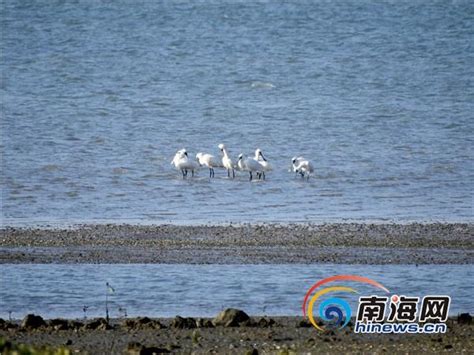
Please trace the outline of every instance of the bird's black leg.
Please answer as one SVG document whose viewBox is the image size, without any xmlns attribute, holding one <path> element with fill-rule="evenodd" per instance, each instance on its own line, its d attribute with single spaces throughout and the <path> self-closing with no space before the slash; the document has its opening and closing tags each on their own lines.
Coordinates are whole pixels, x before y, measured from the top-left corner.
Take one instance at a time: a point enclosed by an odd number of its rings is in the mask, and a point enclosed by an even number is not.
<svg viewBox="0 0 474 355">
<path fill-rule="evenodd" d="M 236 170 L 232 169 L 233 179 L 235 178 L 235 171 Z"/>
<path fill-rule="evenodd" d="M 230 178 L 230 170 L 228 169 L 227 168 L 228 178 Z"/>
<path fill-rule="evenodd" d="M 249 175 L 250 175 L 249 181 L 253 181 L 252 180 L 253 176 L 252 178 L 252 173 L 253 172 L 249 171 Z"/>
<path fill-rule="evenodd" d="M 213 169 L 209 168 L 209 177 L 212 178 L 212 170 Z"/>
<path fill-rule="evenodd" d="M 263 180 L 265 180 L 265 172 L 262 172 Z"/>
<path fill-rule="evenodd" d="M 192 177 L 194 177 L 194 170 L 195 169 L 191 170 L 192 174 Z"/>
</svg>

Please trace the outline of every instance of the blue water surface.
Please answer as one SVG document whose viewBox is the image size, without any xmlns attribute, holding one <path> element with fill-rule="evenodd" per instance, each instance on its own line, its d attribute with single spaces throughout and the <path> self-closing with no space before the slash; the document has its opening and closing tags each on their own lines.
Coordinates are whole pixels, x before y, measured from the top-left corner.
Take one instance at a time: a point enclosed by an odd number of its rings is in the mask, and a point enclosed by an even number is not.
<svg viewBox="0 0 474 355">
<path fill-rule="evenodd" d="M 290 221 L 307 222 L 352 220 L 439 221 L 473 221 L 474 59 L 474 3 L 470 1 L 317 1 L 279 2 L 187 1 L 7 1 L 2 2 L 1 80 L 1 215 L 3 224 L 66 223 L 73 221 L 132 221 L 140 223 L 188 223 L 241 221 L 274 222 Z M 275 168 L 264 182 L 249 183 L 245 174 L 230 182 L 221 170 L 211 182 L 205 169 L 196 178 L 183 181 L 170 164 L 174 152 L 185 146 L 193 157 L 200 150 L 218 155 L 217 143 L 225 143 L 234 159 L 241 152 L 250 155 L 259 146 Z M 303 155 L 315 162 L 316 174 L 308 183 L 295 179 L 288 169 L 293 155 Z"/>
<path fill-rule="evenodd" d="M 472 300 L 474 271 L 465 265 L 317 265 L 180 265 L 150 264 L 56 265 L 17 264 L 13 265 L 3 265 L 0 277 L 0 318 L 8 318 L 10 310 L 13 318 L 20 318 L 31 312 L 50 318 L 57 317 L 80 318 L 84 316 L 83 307 L 88 306 L 86 316 L 105 316 L 105 295 L 107 294 L 111 317 L 136 316 L 173 317 L 178 314 L 188 316 L 214 316 L 225 307 L 236 307 L 254 315 L 302 315 L 302 305 L 305 294 L 313 284 L 327 277 L 339 274 L 358 275 L 367 277 L 379 282 L 389 290 L 389 294 L 374 287 L 356 282 L 328 283 L 318 290 L 335 285 L 353 287 L 360 294 L 342 293 L 331 293 L 324 297 L 338 296 L 349 302 L 355 315 L 359 296 L 377 295 L 382 296 L 401 295 L 422 297 L 426 295 L 447 295 L 451 297 L 450 315 L 455 315 L 461 312 L 474 312 L 474 304 Z M 106 281 L 115 289 L 114 293 L 107 292 Z"/>
</svg>

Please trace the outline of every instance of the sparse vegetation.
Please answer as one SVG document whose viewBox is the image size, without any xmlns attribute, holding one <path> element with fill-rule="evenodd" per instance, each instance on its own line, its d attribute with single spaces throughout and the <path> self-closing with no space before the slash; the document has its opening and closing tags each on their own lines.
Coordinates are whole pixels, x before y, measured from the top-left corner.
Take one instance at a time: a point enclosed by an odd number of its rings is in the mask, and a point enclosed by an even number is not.
<svg viewBox="0 0 474 355">
<path fill-rule="evenodd" d="M 58 347 L 44 346 L 36 346 L 24 344 L 19 344 L 11 341 L 4 338 L 0 337 L 0 354 L 5 355 L 70 355 L 71 351 L 67 348 L 62 346 Z"/>
</svg>

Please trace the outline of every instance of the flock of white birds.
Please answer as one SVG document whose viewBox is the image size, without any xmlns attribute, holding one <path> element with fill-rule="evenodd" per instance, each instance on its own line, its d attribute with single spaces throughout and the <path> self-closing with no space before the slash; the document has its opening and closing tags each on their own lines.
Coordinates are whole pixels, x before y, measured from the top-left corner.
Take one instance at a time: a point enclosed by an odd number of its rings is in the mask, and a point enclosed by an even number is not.
<svg viewBox="0 0 474 355">
<path fill-rule="evenodd" d="M 187 177 L 189 171 L 194 176 L 195 171 L 202 167 L 207 167 L 209 170 L 209 177 L 213 178 L 215 174 L 214 168 L 223 168 L 227 170 L 227 176 L 230 178 L 235 178 L 235 170 L 241 171 L 249 173 L 249 180 L 251 181 L 255 174 L 257 178 L 265 180 L 265 173 L 272 171 L 272 165 L 268 161 L 260 148 L 256 149 L 254 157 L 247 157 L 240 153 L 236 163 L 230 158 L 227 148 L 224 144 L 219 144 L 218 147 L 222 153 L 222 157 L 217 157 L 211 154 L 200 152 L 196 154 L 196 159 L 193 159 L 188 156 L 188 152 L 184 148 L 177 151 L 171 163 L 177 170 L 181 171 L 183 178 Z M 313 163 L 301 156 L 291 158 L 292 169 L 295 174 L 307 179 L 313 174 L 314 170 Z"/>
</svg>

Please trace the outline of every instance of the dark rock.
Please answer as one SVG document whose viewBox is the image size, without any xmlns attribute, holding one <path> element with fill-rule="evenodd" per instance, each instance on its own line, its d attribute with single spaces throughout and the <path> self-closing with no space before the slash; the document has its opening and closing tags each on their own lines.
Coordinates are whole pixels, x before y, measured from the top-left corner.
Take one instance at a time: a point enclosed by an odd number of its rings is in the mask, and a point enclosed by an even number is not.
<svg viewBox="0 0 474 355">
<path fill-rule="evenodd" d="M 246 355 L 258 355 L 259 353 L 257 349 L 253 348 L 253 349 L 249 350 L 244 354 Z"/>
<path fill-rule="evenodd" d="M 238 326 L 242 323 L 250 319 L 250 318 L 244 311 L 236 309 L 229 308 L 221 312 L 214 318 L 213 323 L 216 326 L 233 327 Z"/>
<path fill-rule="evenodd" d="M 452 349 L 453 347 L 453 345 L 449 344 L 444 347 L 446 349 Z"/>
<path fill-rule="evenodd" d="M 104 323 L 100 324 L 97 328 L 97 330 L 109 330 L 114 328 L 110 325 L 111 324 L 106 323 Z"/>
<path fill-rule="evenodd" d="M 153 323 L 155 329 L 164 329 L 168 327 L 166 325 L 162 323 L 157 320 L 154 320 Z"/>
<path fill-rule="evenodd" d="M 145 347 L 144 346 L 138 342 L 129 342 L 126 351 L 127 354 L 132 355 L 139 355 L 141 350 Z"/>
<path fill-rule="evenodd" d="M 46 326 L 46 323 L 41 316 L 39 316 L 32 314 L 28 314 L 23 320 L 21 326 L 23 328 L 36 329 L 40 327 Z"/>
<path fill-rule="evenodd" d="M 0 329 L 8 330 L 9 329 L 16 329 L 20 326 L 18 324 L 11 322 L 5 322 L 4 324 L 0 326 Z"/>
<path fill-rule="evenodd" d="M 184 329 L 189 329 L 196 328 L 197 326 L 195 319 L 191 318 L 185 318 L 178 316 L 176 316 L 171 323 L 171 327 L 173 328 Z"/>
<path fill-rule="evenodd" d="M 151 319 L 147 317 L 142 317 L 144 318 L 131 319 L 127 319 L 122 323 L 122 327 L 124 327 L 130 329 L 162 329 L 166 327 L 157 320 L 151 320 Z"/>
<path fill-rule="evenodd" d="M 132 319 L 126 319 L 122 322 L 121 326 L 125 328 L 133 329 L 136 328 L 137 325 L 136 320 Z"/>
<path fill-rule="evenodd" d="M 49 326 L 54 328 L 56 330 L 65 330 L 69 329 L 69 324 L 68 320 L 62 319 L 53 319 L 48 322 Z"/>
<path fill-rule="evenodd" d="M 107 330 L 112 329 L 112 328 L 104 318 L 98 318 L 84 325 L 85 329 L 92 330 Z"/>
<path fill-rule="evenodd" d="M 266 328 L 267 327 L 271 327 L 277 323 L 272 319 L 262 318 L 257 322 L 258 327 Z"/>
<path fill-rule="evenodd" d="M 248 320 L 241 322 L 237 325 L 228 325 L 231 326 L 250 327 L 256 327 L 258 323 L 251 318 L 248 319 Z"/>
<path fill-rule="evenodd" d="M 78 321 L 70 320 L 69 319 L 68 324 L 69 329 L 79 329 L 83 327 L 84 325 L 84 324 Z"/>
<path fill-rule="evenodd" d="M 457 320 L 459 324 L 471 324 L 472 320 L 472 316 L 468 313 L 460 313 L 462 314 L 458 315 L 458 319 Z"/>
<path fill-rule="evenodd" d="M 196 326 L 199 328 L 213 328 L 214 326 L 211 320 L 207 319 L 200 318 L 196 320 Z"/>
<path fill-rule="evenodd" d="M 68 339 L 65 343 L 66 346 L 69 346 L 73 344 L 72 340 L 70 339 Z"/>
<path fill-rule="evenodd" d="M 146 317 L 140 317 L 136 319 L 136 322 L 139 324 L 148 324 L 152 322 L 152 320 L 150 318 Z"/>
<path fill-rule="evenodd" d="M 144 346 L 141 343 L 137 342 L 129 342 L 127 348 L 127 350 L 133 350 L 140 349 Z"/>
<path fill-rule="evenodd" d="M 273 340 L 277 342 L 288 342 L 294 340 L 292 337 L 284 336 L 282 337 L 274 337 Z"/>
<path fill-rule="evenodd" d="M 130 344 L 129 342 L 127 349 L 127 353 L 130 355 L 150 355 L 157 354 L 170 353 L 170 351 L 169 350 L 165 348 L 161 348 L 152 346 L 153 347 L 147 347 L 143 345 L 138 342 L 131 342 Z"/>
<path fill-rule="evenodd" d="M 157 354 L 170 353 L 169 349 L 156 347 L 151 346 L 153 347 L 143 347 L 140 352 L 140 355 L 152 355 Z"/>
<path fill-rule="evenodd" d="M 312 325 L 308 320 L 304 319 L 302 320 L 298 323 L 299 328 L 300 327 L 307 328 L 309 327 L 312 327 Z"/>
</svg>

